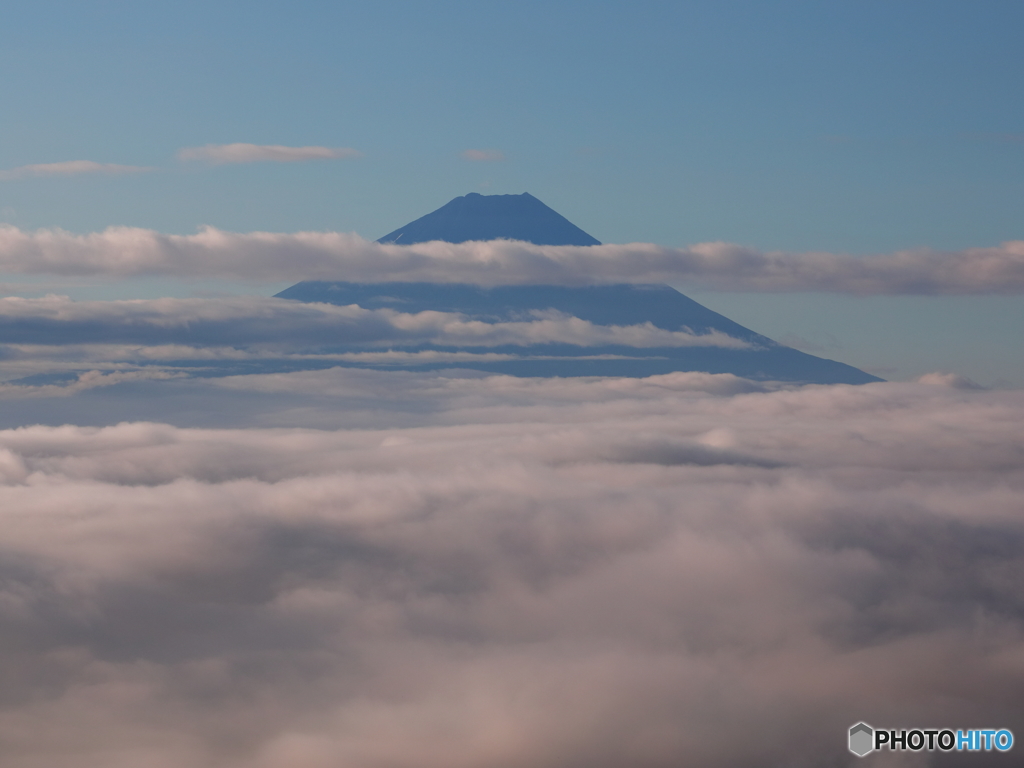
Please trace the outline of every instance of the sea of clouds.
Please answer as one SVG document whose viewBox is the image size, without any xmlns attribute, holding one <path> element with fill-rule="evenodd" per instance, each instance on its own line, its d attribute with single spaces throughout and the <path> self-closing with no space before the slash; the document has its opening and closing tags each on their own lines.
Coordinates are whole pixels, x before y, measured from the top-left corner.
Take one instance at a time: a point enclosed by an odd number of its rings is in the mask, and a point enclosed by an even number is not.
<svg viewBox="0 0 1024 768">
<path fill-rule="evenodd" d="M 416 373 L 334 369 L 207 379 L 124 381 L 55 398 L 1 399 L 0 407 L 28 425 L 0 431 L 0 675 L 0 763 L 9 768 L 551 768 L 825 766 L 853 764 L 845 729 L 859 720 L 890 727 L 1024 727 L 1024 392 L 979 390 L 952 376 L 858 386 L 781 386 L 724 375 L 680 373 L 641 379 L 530 379 L 457 372 Z M 39 426 L 22 407 L 59 402 L 93 426 Z M 112 406 L 149 408 L 149 422 L 124 421 L 89 398 L 102 391 Z M 897 759 L 871 755 L 875 765 L 930 765 L 925 754 Z"/>
<path fill-rule="evenodd" d="M 981 389 L 962 377 L 935 373 L 912 382 L 805 387 L 690 371 L 644 378 L 514 378 L 459 368 L 547 344 L 593 347 L 744 346 L 737 338 L 639 326 L 599 326 L 550 310 L 492 324 L 445 312 L 407 313 L 249 297 L 92 302 L 52 297 L 0 300 L 0 764 L 8 768 L 733 768 L 843 766 L 858 762 L 846 749 L 847 728 L 860 720 L 881 727 L 1009 728 L 1024 739 L 1024 394 Z M 146 274 L 274 280 L 290 275 L 355 280 L 431 280 L 482 284 L 652 282 L 685 274 L 722 287 L 879 293 L 1014 293 L 1024 286 L 1022 244 L 950 253 L 916 252 L 863 259 L 825 254 L 761 254 L 734 246 L 552 248 L 511 242 L 385 246 L 334 233 L 169 236 L 129 228 L 82 236 L 0 228 L 0 271 L 113 277 Z M 944 766 L 943 757 L 925 754 L 872 754 L 877 766 Z M 347 365 L 411 360 L 449 367 L 431 371 L 367 370 Z"/>
</svg>

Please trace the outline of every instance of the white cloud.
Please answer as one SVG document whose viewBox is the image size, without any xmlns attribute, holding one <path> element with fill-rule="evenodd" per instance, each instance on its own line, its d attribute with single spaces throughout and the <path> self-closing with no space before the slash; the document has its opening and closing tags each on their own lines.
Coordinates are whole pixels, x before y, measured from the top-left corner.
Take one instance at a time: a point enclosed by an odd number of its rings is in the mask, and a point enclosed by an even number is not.
<svg viewBox="0 0 1024 768">
<path fill-rule="evenodd" d="M 1019 734 L 1024 624 L 1021 618 L 1024 393 L 963 390 L 942 382 L 743 391 L 735 377 L 681 374 L 645 379 L 525 379 L 325 371 L 233 380 L 232 398 L 270 397 L 270 385 L 338 397 L 313 409 L 325 417 L 343 416 L 340 400 L 363 387 L 376 407 L 363 429 L 184 429 L 149 423 L 0 430 L 0 522 L 4 531 L 0 581 L 1 672 L 0 760 L 6 768 L 139 765 L 181 768 L 319 768 L 330 765 L 454 768 L 703 765 L 711 768 L 843 764 L 846 728 L 859 720 L 892 726 L 1009 727 Z M 413 428 L 393 426 L 413 406 L 424 420 Z"/>
<path fill-rule="evenodd" d="M 208 227 L 193 235 L 167 235 L 139 228 L 117 227 L 81 236 L 58 230 L 25 231 L 0 224 L 0 271 L 16 273 L 112 276 L 165 275 L 195 278 L 213 277 L 268 281 L 322 279 L 361 282 L 413 281 L 473 283 L 482 285 L 543 284 L 671 283 L 738 291 L 817 291 L 864 294 L 1016 294 L 1024 291 L 1024 241 L 1010 241 L 998 246 L 947 252 L 920 250 L 864 257 L 824 253 L 766 253 L 726 243 L 704 243 L 680 249 L 642 243 L 592 246 L 539 246 L 517 241 L 470 242 L 459 244 L 436 242 L 406 246 L 369 242 L 353 234 L 321 232 L 237 234 Z"/>
<path fill-rule="evenodd" d="M 505 159 L 503 152 L 495 149 L 467 149 L 460 154 L 464 159 L 477 162 L 484 161 L 501 161 Z"/>
<path fill-rule="evenodd" d="M 200 147 L 183 148 L 177 153 L 180 160 L 199 160 L 214 164 L 248 163 L 255 162 L 292 162 L 360 157 L 362 153 L 354 149 L 345 147 L 337 148 L 318 146 L 293 147 L 278 145 L 259 145 L 244 143 L 233 143 L 224 145 L 210 144 Z"/>
<path fill-rule="evenodd" d="M 956 373 L 942 372 L 932 372 L 923 375 L 916 380 L 921 383 L 942 386 L 947 386 L 962 389 L 984 389 L 968 377 Z"/>
<path fill-rule="evenodd" d="M 12 169 L 0 171 L 0 179 L 16 179 L 30 177 L 47 177 L 89 174 L 119 175 L 145 172 L 156 170 L 151 167 L 147 167 L 96 162 L 87 160 L 76 160 L 63 162 L 27 165 Z"/>
</svg>

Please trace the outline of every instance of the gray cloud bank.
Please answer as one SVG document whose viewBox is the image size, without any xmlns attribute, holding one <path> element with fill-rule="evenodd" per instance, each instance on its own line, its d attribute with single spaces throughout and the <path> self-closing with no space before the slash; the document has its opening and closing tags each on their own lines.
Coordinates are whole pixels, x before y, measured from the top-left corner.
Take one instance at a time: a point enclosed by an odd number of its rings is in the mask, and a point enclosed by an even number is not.
<svg viewBox="0 0 1024 768">
<path fill-rule="evenodd" d="M 470 283 L 485 285 L 530 284 L 573 285 L 619 283 L 680 283 L 731 291 L 817 291 L 863 294 L 1016 294 L 1024 291 L 1024 241 L 1009 241 L 999 246 L 946 252 L 922 249 L 863 257 L 838 254 L 765 252 L 726 243 L 705 243 L 679 249 L 641 243 L 584 247 L 566 246 L 538 246 L 510 240 L 456 244 L 437 242 L 405 246 L 369 242 L 353 234 L 323 232 L 238 234 L 207 228 L 194 235 L 168 235 L 138 228 L 118 227 L 80 236 L 57 230 L 23 231 L 13 226 L 0 226 L 0 271 L 15 273 L 112 276 L 165 275 L 194 279 L 215 277 L 264 281 L 322 279 L 358 282 L 416 281 Z"/>
<path fill-rule="evenodd" d="M 341 765 L 359 768 L 641 768 L 847 765 L 845 729 L 858 720 L 891 726 L 1007 727 L 1024 734 L 1024 563 L 1024 393 L 965 390 L 938 376 L 929 384 L 879 384 L 778 390 L 725 375 L 683 373 L 642 379 L 515 379 L 334 370 L 216 380 L 225 397 L 295 397 L 286 418 L 348 419 L 353 398 L 365 398 L 367 429 L 188 429 L 153 423 L 124 423 L 105 428 L 36 426 L 0 431 L 0 647 L 0 761 L 8 768 L 324 768 Z"/>
<path fill-rule="evenodd" d="M 651 323 L 625 326 L 599 325 L 552 310 L 533 312 L 519 320 L 507 322 L 483 322 L 457 313 L 433 311 L 405 313 L 394 310 L 299 302 L 268 297 L 234 297 L 218 299 L 171 299 L 76 302 L 65 297 L 51 296 L 40 299 L 0 298 L 0 338 L 4 343 L 64 346 L 71 344 L 130 343 L 145 345 L 188 344 L 197 346 L 274 345 L 283 350 L 300 351 L 326 346 L 412 346 L 426 343 L 457 347 L 524 346 L 542 344 L 567 344 L 579 347 L 617 345 L 639 348 L 707 346 L 738 349 L 751 348 L 749 343 L 716 331 L 701 334 L 657 328 Z"/>
</svg>

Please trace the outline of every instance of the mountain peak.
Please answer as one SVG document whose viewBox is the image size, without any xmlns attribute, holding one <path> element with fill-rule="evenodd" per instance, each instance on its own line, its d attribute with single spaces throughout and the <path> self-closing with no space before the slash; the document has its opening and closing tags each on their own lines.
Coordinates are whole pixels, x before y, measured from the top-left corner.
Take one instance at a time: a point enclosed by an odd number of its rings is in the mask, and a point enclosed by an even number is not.
<svg viewBox="0 0 1024 768">
<path fill-rule="evenodd" d="M 464 196 L 457 197 L 442 207 L 380 238 L 381 243 L 411 244 L 436 240 L 457 243 L 474 240 L 515 239 L 542 245 L 599 245 L 600 242 L 530 194 L 483 195 L 474 191 Z"/>
</svg>

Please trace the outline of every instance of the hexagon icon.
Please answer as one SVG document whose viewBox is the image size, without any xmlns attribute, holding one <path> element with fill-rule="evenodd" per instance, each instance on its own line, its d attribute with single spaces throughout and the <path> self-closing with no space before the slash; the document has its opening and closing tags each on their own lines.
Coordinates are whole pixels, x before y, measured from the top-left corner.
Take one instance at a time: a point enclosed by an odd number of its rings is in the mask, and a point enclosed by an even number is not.
<svg viewBox="0 0 1024 768">
<path fill-rule="evenodd" d="M 862 721 L 849 728 L 849 750 L 857 756 L 862 757 L 873 751 L 873 729 Z"/>
</svg>

